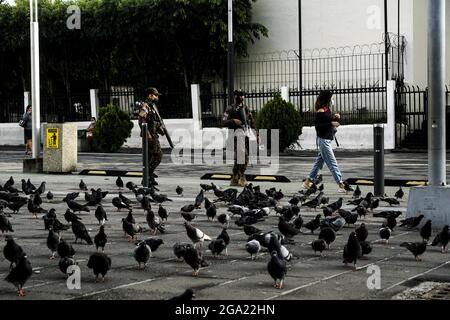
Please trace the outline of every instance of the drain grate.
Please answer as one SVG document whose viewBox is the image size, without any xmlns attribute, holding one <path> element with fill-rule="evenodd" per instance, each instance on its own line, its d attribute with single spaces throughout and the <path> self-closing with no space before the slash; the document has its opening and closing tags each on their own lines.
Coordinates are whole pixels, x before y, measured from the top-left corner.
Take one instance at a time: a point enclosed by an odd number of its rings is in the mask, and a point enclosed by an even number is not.
<svg viewBox="0 0 450 320">
<path fill-rule="evenodd" d="M 420 299 L 433 300 L 450 300 L 450 284 L 448 283 L 444 283 L 442 284 L 438 284 L 436 287 L 429 291 L 421 295 Z"/>
</svg>

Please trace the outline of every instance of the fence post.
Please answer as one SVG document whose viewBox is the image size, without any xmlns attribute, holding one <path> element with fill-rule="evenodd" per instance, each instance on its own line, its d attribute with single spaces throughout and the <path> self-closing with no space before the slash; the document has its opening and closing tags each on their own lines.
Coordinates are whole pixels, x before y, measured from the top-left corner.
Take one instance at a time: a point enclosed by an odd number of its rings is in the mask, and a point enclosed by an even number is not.
<svg viewBox="0 0 450 320">
<path fill-rule="evenodd" d="M 191 84 L 191 93 L 192 113 L 192 117 L 194 124 L 194 129 L 201 130 L 202 128 L 201 115 L 202 113 L 201 109 L 200 92 L 200 85 L 198 84 Z"/>
<path fill-rule="evenodd" d="M 374 195 L 377 197 L 384 197 L 384 131 L 383 124 L 374 124 Z"/>
<path fill-rule="evenodd" d="M 142 123 L 142 129 L 141 127 L 142 137 L 142 149 L 143 169 L 143 179 L 142 183 L 143 187 L 148 187 L 149 183 L 149 168 L 148 163 L 149 159 L 148 154 L 148 147 L 149 149 L 148 142 L 148 130 L 147 123 Z"/>
<path fill-rule="evenodd" d="M 31 104 L 31 92 L 27 91 L 25 91 L 24 94 L 24 112 L 26 112 L 26 110 L 27 106 Z"/>
<path fill-rule="evenodd" d="M 96 119 L 98 118 L 97 113 L 97 108 L 99 103 L 98 94 L 98 89 L 90 89 L 90 99 L 91 113 L 91 117 L 95 117 Z"/>
<path fill-rule="evenodd" d="M 395 149 L 396 126 L 395 113 L 395 95 L 396 81 L 392 80 L 388 80 L 386 88 L 387 106 L 387 124 L 386 131 L 384 137 L 385 149 Z"/>
<path fill-rule="evenodd" d="M 281 89 L 281 95 L 282 99 L 286 101 L 287 102 L 289 102 L 289 88 L 285 86 L 282 86 Z"/>
</svg>

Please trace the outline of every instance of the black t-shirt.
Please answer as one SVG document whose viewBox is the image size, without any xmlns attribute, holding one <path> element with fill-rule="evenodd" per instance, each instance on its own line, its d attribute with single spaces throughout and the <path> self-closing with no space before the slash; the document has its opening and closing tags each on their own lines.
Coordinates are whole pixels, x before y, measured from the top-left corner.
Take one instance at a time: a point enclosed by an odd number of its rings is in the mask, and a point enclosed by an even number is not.
<svg viewBox="0 0 450 320">
<path fill-rule="evenodd" d="M 324 112 L 316 112 L 315 119 L 315 126 L 316 132 L 318 137 L 323 138 L 321 139 L 333 140 L 336 130 L 332 125 L 331 123 L 333 120 L 333 116 L 330 109 L 326 108 Z"/>
</svg>

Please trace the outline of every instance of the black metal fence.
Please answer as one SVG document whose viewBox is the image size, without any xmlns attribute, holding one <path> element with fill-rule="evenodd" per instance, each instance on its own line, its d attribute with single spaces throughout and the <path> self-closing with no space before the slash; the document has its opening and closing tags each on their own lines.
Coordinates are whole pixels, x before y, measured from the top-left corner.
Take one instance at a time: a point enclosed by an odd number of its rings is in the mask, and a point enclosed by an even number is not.
<svg viewBox="0 0 450 320">
<path fill-rule="evenodd" d="M 321 87 L 331 87 L 343 89 L 366 87 L 386 87 L 386 81 L 386 53 L 385 42 L 351 47 L 345 47 L 321 49 L 302 50 L 302 89 L 311 90 Z M 256 55 L 240 60 L 236 65 L 235 88 L 241 88 L 245 90 L 258 90 L 262 88 L 270 88 L 285 86 L 296 90 L 300 87 L 299 66 L 299 51 L 291 50 Z M 404 65 L 404 56 L 406 48 L 406 42 L 403 36 L 399 37 L 388 33 L 388 73 L 390 79 L 403 81 Z"/>
<path fill-rule="evenodd" d="M 396 149 L 427 149 L 428 141 L 427 142 L 428 98 L 428 88 L 422 89 L 417 86 L 402 86 L 397 88 L 395 95 L 395 110 L 396 128 L 395 133 Z M 450 147 L 450 88 L 446 85 L 446 111 L 447 125 L 446 134 L 447 146 Z"/>
<path fill-rule="evenodd" d="M 159 100 L 158 109 L 162 117 L 166 119 L 181 118 L 192 118 L 191 95 L 190 90 L 179 90 L 177 91 L 163 91 L 161 96 L 159 96 Z M 99 91 L 98 93 L 99 103 L 100 107 L 110 104 L 116 105 L 136 119 L 139 102 L 145 101 L 145 95 L 144 91 L 136 90 L 131 87 L 125 87 L 123 88 L 116 89 L 109 91 Z"/>
<path fill-rule="evenodd" d="M 13 96 L 11 97 L 0 97 L 0 123 L 7 123 L 18 122 L 22 116 L 24 112 L 24 100 L 23 96 Z"/>
</svg>

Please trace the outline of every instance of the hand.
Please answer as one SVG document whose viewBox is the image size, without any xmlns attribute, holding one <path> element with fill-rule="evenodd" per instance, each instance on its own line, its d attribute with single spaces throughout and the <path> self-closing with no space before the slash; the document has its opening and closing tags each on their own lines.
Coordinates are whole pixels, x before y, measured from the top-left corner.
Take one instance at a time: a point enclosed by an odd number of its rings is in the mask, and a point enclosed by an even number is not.
<svg viewBox="0 0 450 320">
<path fill-rule="evenodd" d="M 340 123 L 336 121 L 333 121 L 331 122 L 332 126 L 336 128 L 340 126 Z"/>
<path fill-rule="evenodd" d="M 334 116 L 337 122 L 338 121 L 340 120 L 340 114 L 336 113 Z"/>
<path fill-rule="evenodd" d="M 233 119 L 234 124 L 238 126 L 241 126 L 242 124 L 242 122 L 238 119 Z"/>
</svg>

